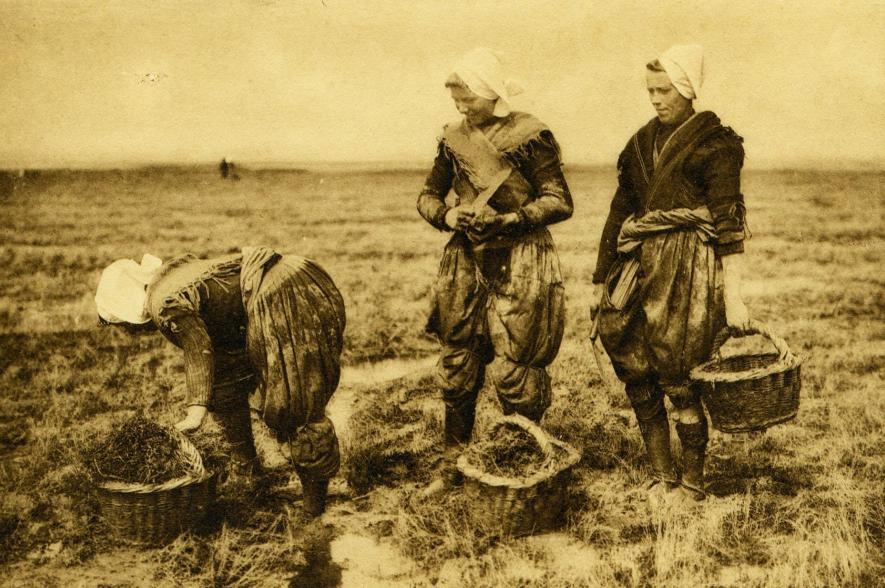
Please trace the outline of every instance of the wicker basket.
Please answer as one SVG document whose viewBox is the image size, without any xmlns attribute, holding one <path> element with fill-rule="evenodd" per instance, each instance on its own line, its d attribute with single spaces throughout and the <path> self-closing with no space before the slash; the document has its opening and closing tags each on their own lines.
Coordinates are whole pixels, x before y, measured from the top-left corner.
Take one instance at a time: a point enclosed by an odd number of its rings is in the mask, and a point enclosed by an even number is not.
<svg viewBox="0 0 885 588">
<path fill-rule="evenodd" d="M 468 498 L 472 516 L 488 532 L 502 535 L 521 536 L 556 528 L 562 523 L 571 471 L 581 456 L 574 448 L 550 436 L 530 420 L 518 415 L 504 417 L 494 425 L 492 429 L 510 424 L 524 429 L 534 436 L 548 458 L 554 451 L 561 451 L 564 455 L 558 468 L 553 471 L 542 471 L 527 479 L 506 478 L 488 473 L 471 464 L 463 453 L 457 461 L 457 466 L 465 478 L 464 491 Z"/>
<path fill-rule="evenodd" d="M 199 451 L 184 435 L 176 434 L 189 470 L 188 475 L 159 484 L 142 484 L 115 482 L 96 483 L 102 517 L 115 534 L 122 538 L 144 544 L 161 545 L 169 542 L 183 531 L 191 527 L 205 515 L 207 506 L 214 500 L 216 493 L 216 476 L 205 470 Z"/>
<path fill-rule="evenodd" d="M 691 373 L 691 379 L 701 385 L 701 397 L 710 414 L 713 426 L 719 431 L 730 433 L 764 430 L 773 425 L 793 419 L 798 412 L 801 383 L 800 374 L 801 360 L 792 353 L 784 340 L 776 336 L 764 325 L 754 322 L 744 335 L 759 334 L 767 337 L 778 351 L 773 353 L 721 356 L 721 348 L 730 336 L 727 330 L 720 332 L 714 340 L 711 360 L 696 367 Z"/>
</svg>

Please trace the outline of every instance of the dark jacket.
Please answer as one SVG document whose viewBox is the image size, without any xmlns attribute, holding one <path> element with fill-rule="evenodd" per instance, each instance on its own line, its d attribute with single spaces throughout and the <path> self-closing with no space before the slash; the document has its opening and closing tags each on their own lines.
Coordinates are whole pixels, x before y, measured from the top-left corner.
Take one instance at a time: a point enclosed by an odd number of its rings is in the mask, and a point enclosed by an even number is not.
<svg viewBox="0 0 885 588">
<path fill-rule="evenodd" d="M 632 137 L 618 158 L 618 187 L 612 200 L 608 217 L 602 234 L 593 283 L 603 283 L 617 255 L 617 238 L 622 224 L 630 214 L 640 216 L 649 210 L 662 209 L 708 207 L 713 218 L 718 237 L 714 247 L 719 256 L 742 252 L 745 229 L 745 208 L 740 186 L 740 174 L 744 159 L 743 140 L 731 129 L 722 125 L 718 117 L 712 112 L 700 112 L 676 133 L 661 155 L 656 167 L 662 170 L 687 148 L 691 151 L 681 160 L 670 181 L 657 188 L 653 202 L 648 199 L 650 185 L 646 181 L 646 174 L 653 186 L 655 184 L 654 143 L 662 124 L 655 117 Z"/>
<path fill-rule="evenodd" d="M 528 139 L 503 151 L 502 156 L 528 184 L 528 196 L 524 204 L 516 211 L 521 221 L 508 228 L 508 234 L 517 237 L 543 227 L 569 218 L 573 211 L 573 200 L 563 173 L 559 147 L 551 131 L 544 129 Z M 449 208 L 444 199 L 454 186 L 456 194 L 467 179 L 456 158 L 442 140 L 439 145 L 435 161 L 418 198 L 417 207 L 423 218 L 440 230 L 450 230 L 445 223 L 445 215 Z M 531 116 L 523 113 L 512 113 L 508 118 L 497 123 L 505 127 L 512 122 L 516 124 L 523 118 Z M 489 203 L 495 207 L 494 199 Z"/>
</svg>

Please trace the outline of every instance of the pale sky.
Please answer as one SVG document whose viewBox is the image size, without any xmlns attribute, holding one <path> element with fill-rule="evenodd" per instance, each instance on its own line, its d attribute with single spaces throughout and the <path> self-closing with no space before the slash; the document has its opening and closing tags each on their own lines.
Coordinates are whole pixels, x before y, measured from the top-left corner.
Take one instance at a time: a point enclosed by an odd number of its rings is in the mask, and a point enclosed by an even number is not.
<svg viewBox="0 0 885 588">
<path fill-rule="evenodd" d="M 540 116 L 560 139 L 566 163 L 612 163 L 632 133 L 654 115 L 644 88 L 644 64 L 674 43 L 698 42 L 705 47 L 707 77 L 697 108 L 714 111 L 745 138 L 749 167 L 851 161 L 885 163 L 885 1 L 775 1 L 513 1 L 231 0 L 224 2 L 189 2 L 0 0 L 0 137 L 0 167 L 97 166 L 159 162 L 215 162 L 225 155 L 241 162 L 374 161 L 430 162 L 442 124 L 458 116 L 442 83 L 460 54 L 480 44 L 500 51 L 528 91 L 513 100 L 514 107 Z"/>
</svg>

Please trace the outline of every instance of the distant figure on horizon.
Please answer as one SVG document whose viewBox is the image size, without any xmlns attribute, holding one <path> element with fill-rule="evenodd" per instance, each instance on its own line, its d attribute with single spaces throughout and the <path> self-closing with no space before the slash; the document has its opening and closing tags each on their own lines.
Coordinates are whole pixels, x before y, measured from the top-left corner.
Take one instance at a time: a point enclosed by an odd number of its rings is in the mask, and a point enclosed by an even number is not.
<svg viewBox="0 0 885 588">
<path fill-rule="evenodd" d="M 229 164 L 226 157 L 224 157 L 219 165 L 219 171 L 222 179 L 227 179 L 229 175 L 230 171 L 231 164 Z"/>
<path fill-rule="evenodd" d="M 471 439 L 478 393 L 484 384 L 487 364 L 504 414 L 517 413 L 539 422 L 551 402 L 551 380 L 546 369 L 558 353 L 563 334 L 565 313 L 563 284 L 557 251 L 547 226 L 570 218 L 573 212 L 572 197 L 562 171 L 559 147 L 550 129 L 531 114 L 511 111 L 508 98 L 523 89 L 505 77 L 503 65 L 490 49 L 478 48 L 466 54 L 444 82 L 462 118 L 444 127 L 433 166 L 416 203 L 421 216 L 437 230 L 453 232 L 443 252 L 438 274 L 432 289 L 428 331 L 436 334 L 443 348 L 436 372 L 445 405 L 445 450 L 439 477 L 425 490 L 428 494 L 462 483 L 454 464 L 460 448 Z"/>
<path fill-rule="evenodd" d="M 673 46 L 645 66 L 649 99 L 658 114 L 631 138 L 617 160 L 618 184 L 602 234 L 594 278 L 595 289 L 591 304 L 599 335 L 625 388 L 637 418 L 653 473 L 649 498 L 692 502 L 704 499 L 704 464 L 709 429 L 697 389 L 689 380 L 689 371 L 708 358 L 716 334 L 726 326 L 741 332 L 749 328 L 749 314 L 741 296 L 741 270 L 746 210 L 739 180 L 744 159 L 742 139 L 712 112 L 695 112 L 693 104 L 703 81 L 703 49 L 697 45 Z M 682 448 L 681 480 L 677 475 L 671 455 L 668 418 L 663 397 L 672 401 Z"/>
</svg>

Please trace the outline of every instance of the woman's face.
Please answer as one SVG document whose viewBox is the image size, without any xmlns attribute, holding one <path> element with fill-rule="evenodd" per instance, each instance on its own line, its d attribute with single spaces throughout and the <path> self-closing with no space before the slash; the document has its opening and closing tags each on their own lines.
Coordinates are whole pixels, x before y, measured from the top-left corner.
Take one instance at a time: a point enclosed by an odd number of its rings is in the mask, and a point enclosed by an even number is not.
<svg viewBox="0 0 885 588">
<path fill-rule="evenodd" d="M 650 101 L 655 109 L 661 122 L 665 124 L 672 124 L 682 121 L 690 115 L 692 108 L 692 101 L 687 99 L 680 94 L 673 85 L 665 72 L 647 71 L 647 87 Z"/>
<path fill-rule="evenodd" d="M 451 96 L 455 104 L 457 109 L 467 120 L 472 126 L 480 126 L 488 122 L 494 118 L 493 112 L 495 107 L 496 100 L 491 100 L 483 98 L 475 94 L 467 88 L 456 86 L 450 87 Z"/>
</svg>

